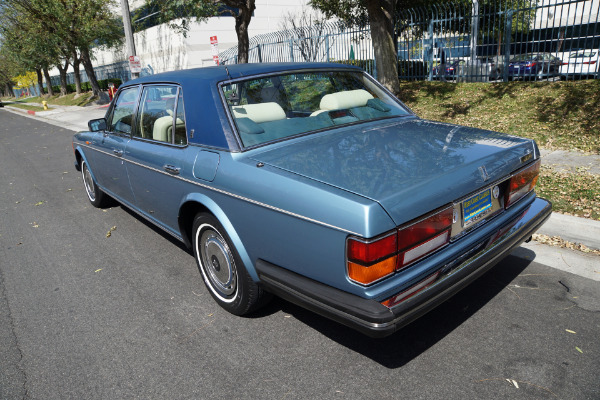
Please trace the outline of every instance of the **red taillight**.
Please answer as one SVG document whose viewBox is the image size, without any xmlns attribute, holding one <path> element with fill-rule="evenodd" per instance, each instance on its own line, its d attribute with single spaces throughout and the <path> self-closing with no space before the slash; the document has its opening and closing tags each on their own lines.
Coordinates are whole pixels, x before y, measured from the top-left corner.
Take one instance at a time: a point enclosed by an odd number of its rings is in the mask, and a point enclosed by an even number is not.
<svg viewBox="0 0 600 400">
<path fill-rule="evenodd" d="M 395 272 L 397 262 L 397 258 L 396 254 L 397 250 L 396 234 L 393 232 L 384 237 L 371 241 L 361 240 L 357 238 L 349 238 L 347 242 L 347 253 L 348 257 L 347 268 L 349 278 L 355 282 L 367 285 L 372 283 Z"/>
<path fill-rule="evenodd" d="M 398 269 L 402 269 L 411 263 L 421 258 L 449 242 L 450 236 L 450 230 L 453 218 L 453 207 L 448 207 L 420 221 L 399 230 L 398 233 L 398 240 L 399 256 Z"/>
<path fill-rule="evenodd" d="M 570 63 L 566 62 L 563 62 L 562 65 L 567 65 Z"/>
<path fill-rule="evenodd" d="M 538 158 L 536 162 L 512 176 L 509 181 L 505 196 L 505 208 L 507 208 L 534 189 L 538 179 L 541 162 Z"/>
<path fill-rule="evenodd" d="M 368 285 L 388 276 L 441 247 L 449 242 L 453 213 L 452 207 L 448 207 L 427 217 L 400 229 L 389 233 L 384 236 L 374 240 L 367 240 L 351 237 L 347 241 L 347 267 L 348 277 L 353 281 L 364 285 Z"/>
<path fill-rule="evenodd" d="M 592 65 L 596 63 L 596 61 L 591 61 L 589 62 L 583 62 L 583 64 L 585 64 Z"/>
<path fill-rule="evenodd" d="M 526 62 L 525 67 L 533 67 L 538 63 L 534 62 L 529 62 L 531 63 L 527 63 Z"/>
<path fill-rule="evenodd" d="M 372 242 L 364 242 L 353 239 L 348 239 L 348 256 L 349 260 L 358 262 L 364 264 L 369 264 L 373 262 L 386 257 L 396 252 L 397 250 L 396 239 L 396 235 L 392 234 L 388 236 Z"/>
</svg>

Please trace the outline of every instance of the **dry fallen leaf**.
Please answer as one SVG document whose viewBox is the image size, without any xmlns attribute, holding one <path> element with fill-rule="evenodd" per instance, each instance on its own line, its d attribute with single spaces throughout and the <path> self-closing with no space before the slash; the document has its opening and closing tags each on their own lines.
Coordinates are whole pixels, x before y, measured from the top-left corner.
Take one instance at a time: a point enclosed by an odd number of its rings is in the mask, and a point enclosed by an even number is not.
<svg viewBox="0 0 600 400">
<path fill-rule="evenodd" d="M 580 348 L 576 346 L 575 349 L 579 352 L 583 354 L 583 352 Z"/>
<path fill-rule="evenodd" d="M 567 331 L 566 332 L 574 334 L 576 334 L 576 332 L 568 329 L 564 329 Z"/>
<path fill-rule="evenodd" d="M 106 237 L 108 238 L 112 235 L 112 231 L 116 230 L 116 226 L 112 226 L 114 227 L 111 227 L 109 231 L 107 232 Z"/>
</svg>

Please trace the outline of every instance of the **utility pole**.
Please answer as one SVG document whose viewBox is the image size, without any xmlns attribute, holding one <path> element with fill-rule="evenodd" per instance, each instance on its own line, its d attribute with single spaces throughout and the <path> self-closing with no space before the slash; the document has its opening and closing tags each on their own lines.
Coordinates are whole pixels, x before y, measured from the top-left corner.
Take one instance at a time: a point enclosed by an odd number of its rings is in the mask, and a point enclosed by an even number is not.
<svg viewBox="0 0 600 400">
<path fill-rule="evenodd" d="M 134 39 L 131 24 L 130 12 L 129 7 L 128 0 L 121 0 L 123 22 L 125 34 L 127 50 L 129 57 L 136 57 L 136 52 Z M 140 73 L 131 71 L 132 79 L 138 78 Z"/>
</svg>

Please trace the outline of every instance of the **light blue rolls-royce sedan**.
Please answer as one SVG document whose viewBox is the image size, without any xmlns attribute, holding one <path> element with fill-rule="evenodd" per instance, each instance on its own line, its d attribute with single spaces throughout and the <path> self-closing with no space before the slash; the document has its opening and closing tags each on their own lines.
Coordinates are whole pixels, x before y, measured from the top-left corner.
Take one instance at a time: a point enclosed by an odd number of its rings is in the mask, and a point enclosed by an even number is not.
<svg viewBox="0 0 600 400">
<path fill-rule="evenodd" d="M 222 66 L 164 73 L 130 81 L 121 87 L 103 119 L 89 121 L 89 131 L 75 134 L 73 141 L 76 168 L 81 171 L 87 196 L 92 205 L 103 208 L 112 198 L 191 247 L 206 287 L 218 305 L 239 316 L 254 311 L 274 294 L 377 338 L 389 335 L 441 303 L 485 272 L 538 229 L 551 213 L 551 203 L 536 196 L 534 189 L 540 168 L 540 153 L 534 141 L 504 134 L 420 119 L 360 68 L 336 64 L 284 63 Z"/>
</svg>

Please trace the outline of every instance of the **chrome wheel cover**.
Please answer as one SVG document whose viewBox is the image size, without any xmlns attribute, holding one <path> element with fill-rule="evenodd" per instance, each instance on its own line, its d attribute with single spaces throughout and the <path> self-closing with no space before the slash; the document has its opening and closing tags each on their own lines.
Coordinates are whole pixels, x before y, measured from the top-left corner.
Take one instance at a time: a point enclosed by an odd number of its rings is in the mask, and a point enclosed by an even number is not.
<svg viewBox="0 0 600 400">
<path fill-rule="evenodd" d="M 197 252 L 204 277 L 214 294 L 224 301 L 233 301 L 237 291 L 237 273 L 233 256 L 224 238 L 210 225 L 203 225 L 198 230 L 196 240 Z"/>
<path fill-rule="evenodd" d="M 92 202 L 96 199 L 95 187 L 91 173 L 90 173 L 86 163 L 84 162 L 83 161 L 82 168 L 82 172 L 83 180 L 86 191 L 89 198 Z"/>
</svg>

